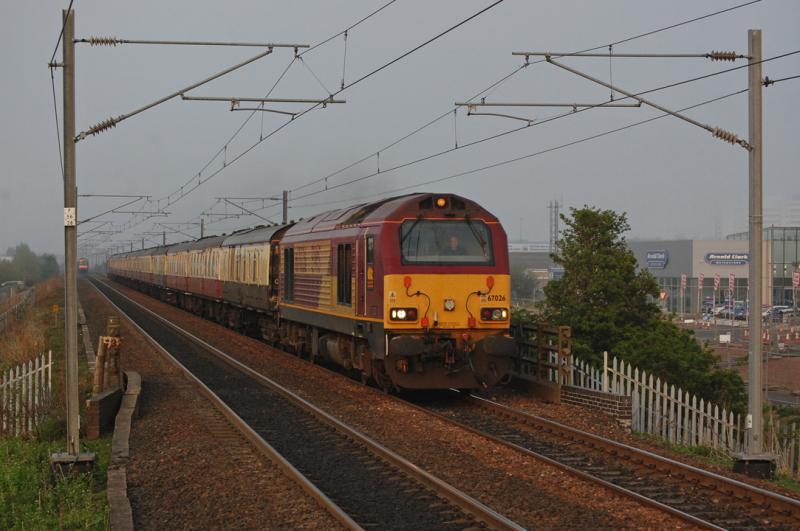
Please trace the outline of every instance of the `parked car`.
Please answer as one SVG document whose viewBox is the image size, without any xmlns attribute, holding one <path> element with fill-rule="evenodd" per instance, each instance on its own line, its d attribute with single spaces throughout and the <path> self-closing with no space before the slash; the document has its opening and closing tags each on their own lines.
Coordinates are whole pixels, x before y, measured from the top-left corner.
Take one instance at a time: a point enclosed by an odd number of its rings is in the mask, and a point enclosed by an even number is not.
<svg viewBox="0 0 800 531">
<path fill-rule="evenodd" d="M 784 311 L 788 310 L 791 314 L 792 309 L 787 306 L 779 305 L 778 306 L 774 306 L 768 309 L 762 313 L 763 318 L 768 321 L 770 320 L 779 322 L 783 320 Z"/>
</svg>

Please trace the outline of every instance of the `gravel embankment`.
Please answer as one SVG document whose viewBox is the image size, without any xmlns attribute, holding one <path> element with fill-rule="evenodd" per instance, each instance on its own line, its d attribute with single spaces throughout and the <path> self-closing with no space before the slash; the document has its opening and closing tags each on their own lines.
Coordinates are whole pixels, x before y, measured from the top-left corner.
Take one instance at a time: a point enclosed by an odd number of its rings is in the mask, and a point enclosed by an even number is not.
<svg viewBox="0 0 800 531">
<path fill-rule="evenodd" d="M 143 384 L 139 416 L 134 419 L 130 441 L 131 459 L 127 469 L 129 494 L 136 529 L 236 528 L 242 529 L 338 529 L 338 524 L 294 483 L 251 447 L 214 407 L 127 322 L 122 319 L 122 368 L 140 372 Z M 105 330 L 106 317 L 118 312 L 87 281 L 80 280 L 79 293 L 95 346 L 100 332 Z"/>
</svg>

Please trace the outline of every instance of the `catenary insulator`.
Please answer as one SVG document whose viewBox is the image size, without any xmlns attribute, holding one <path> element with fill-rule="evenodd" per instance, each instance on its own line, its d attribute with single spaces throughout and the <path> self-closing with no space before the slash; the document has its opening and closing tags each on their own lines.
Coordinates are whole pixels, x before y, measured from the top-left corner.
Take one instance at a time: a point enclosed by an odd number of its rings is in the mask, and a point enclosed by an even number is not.
<svg viewBox="0 0 800 531">
<path fill-rule="evenodd" d="M 118 120 L 114 118 L 110 118 L 97 124 L 86 131 L 77 136 L 77 140 L 82 140 L 86 138 L 86 136 L 92 135 L 96 135 L 103 131 L 116 126 Z"/>
<path fill-rule="evenodd" d="M 116 46 L 119 42 L 117 38 L 113 37 L 97 37 L 93 36 L 88 38 L 88 41 L 91 46 Z"/>
<path fill-rule="evenodd" d="M 738 137 L 735 133 L 727 131 L 717 127 L 713 132 L 713 136 L 722 140 L 728 142 L 732 144 L 740 143 Z"/>
<path fill-rule="evenodd" d="M 713 61 L 735 61 L 737 58 L 737 54 L 732 51 L 712 51 L 711 53 L 706 55 Z"/>
</svg>

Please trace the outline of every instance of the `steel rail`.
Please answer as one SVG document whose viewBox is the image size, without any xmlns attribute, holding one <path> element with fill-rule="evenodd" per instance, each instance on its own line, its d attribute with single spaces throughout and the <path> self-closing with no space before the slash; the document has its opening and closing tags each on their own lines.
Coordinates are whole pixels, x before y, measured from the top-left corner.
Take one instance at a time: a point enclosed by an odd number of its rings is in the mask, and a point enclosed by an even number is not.
<svg viewBox="0 0 800 531">
<path fill-rule="evenodd" d="M 275 392 L 348 438 L 363 445 L 373 453 L 401 470 L 463 510 L 494 529 L 522 531 L 524 528 L 447 483 L 429 473 L 413 463 L 357 430 L 352 428 L 275 381 L 263 375 L 198 337 L 192 334 L 128 297 L 107 283 L 98 280 L 95 276 L 94 280 L 102 284 L 161 322 L 174 331 L 200 346 L 233 368 L 239 371 L 265 387 Z M 188 370 L 176 360 L 175 361 L 187 374 Z M 153 341 L 148 334 L 137 325 L 135 326 Z M 241 421 L 237 414 L 230 412 Z M 121 312 L 125 314 L 118 306 L 114 305 Z M 255 436 L 262 440 L 258 435 L 253 432 Z M 159 346 L 160 351 L 165 351 Z"/>
<path fill-rule="evenodd" d="M 671 473 L 676 473 L 708 483 L 709 481 L 719 486 L 721 490 L 739 494 L 741 498 L 750 499 L 752 503 L 759 503 L 789 514 L 795 514 L 795 518 L 800 520 L 800 501 L 781 494 L 712 472 L 632 446 L 581 430 L 482 398 L 471 394 L 468 399 L 471 403 L 526 424 L 547 429 L 559 436 L 583 442 L 592 447 L 617 455 L 626 455 L 633 459 L 638 459 L 645 463 L 664 468 Z"/>
<path fill-rule="evenodd" d="M 716 525 L 663 503 L 583 471 L 579 469 L 535 451 L 521 446 L 500 437 L 478 429 L 416 404 L 404 402 L 426 414 L 433 416 L 445 422 L 493 442 L 552 465 L 573 475 L 583 480 L 598 484 L 641 503 L 670 514 L 700 527 L 719 531 L 725 529 Z M 459 393 L 458 389 L 453 391 Z"/>
<path fill-rule="evenodd" d="M 95 278 L 91 278 L 89 284 L 105 299 L 134 327 L 141 333 L 152 346 L 164 356 L 166 360 L 180 370 L 187 379 L 197 387 L 200 392 L 204 395 L 259 452 L 271 461 L 289 477 L 293 480 L 325 510 L 347 529 L 364 531 L 355 521 L 334 502 L 320 490 L 254 430 L 237 414 L 186 367 L 173 356 L 131 318 L 92 282 L 96 281 L 115 291 L 138 306 L 155 315 L 151 312 L 109 285 Z"/>
</svg>

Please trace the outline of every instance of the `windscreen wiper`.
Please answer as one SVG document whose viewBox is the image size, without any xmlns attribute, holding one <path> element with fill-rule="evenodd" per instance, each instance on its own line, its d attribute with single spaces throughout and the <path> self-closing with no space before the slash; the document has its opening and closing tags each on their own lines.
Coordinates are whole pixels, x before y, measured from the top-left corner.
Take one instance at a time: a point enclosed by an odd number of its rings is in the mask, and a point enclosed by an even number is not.
<svg viewBox="0 0 800 531">
<path fill-rule="evenodd" d="M 422 219 L 421 214 L 418 214 L 417 217 L 409 229 L 406 233 L 402 235 L 400 242 L 401 246 L 413 231 L 413 230 L 416 226 L 421 220 Z"/>
<path fill-rule="evenodd" d="M 479 242 L 483 252 L 486 256 L 486 247 L 487 243 L 483 237 L 475 227 L 474 227 L 469 215 L 465 215 L 465 220 L 468 226 L 475 237 Z"/>
</svg>

